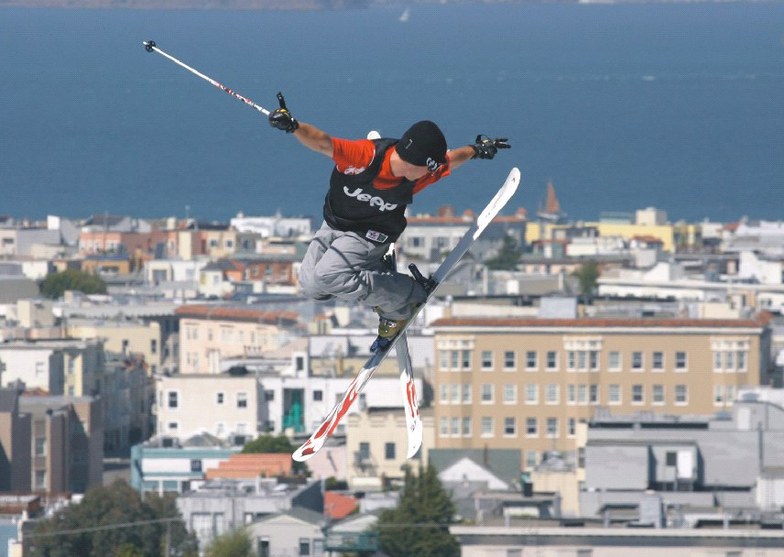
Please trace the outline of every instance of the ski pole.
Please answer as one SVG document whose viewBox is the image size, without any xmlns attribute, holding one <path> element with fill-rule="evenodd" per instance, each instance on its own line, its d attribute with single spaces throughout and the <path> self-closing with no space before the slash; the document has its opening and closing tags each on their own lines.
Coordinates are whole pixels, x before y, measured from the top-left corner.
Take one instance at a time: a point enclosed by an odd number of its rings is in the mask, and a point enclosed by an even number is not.
<svg viewBox="0 0 784 557">
<path fill-rule="evenodd" d="M 225 92 L 255 109 L 265 115 L 269 115 L 270 111 L 252 101 L 252 100 L 243 96 L 227 87 L 215 80 L 205 75 L 174 57 L 159 48 L 153 40 L 143 41 L 143 45 L 148 52 L 156 52 L 199 77 Z"/>
</svg>

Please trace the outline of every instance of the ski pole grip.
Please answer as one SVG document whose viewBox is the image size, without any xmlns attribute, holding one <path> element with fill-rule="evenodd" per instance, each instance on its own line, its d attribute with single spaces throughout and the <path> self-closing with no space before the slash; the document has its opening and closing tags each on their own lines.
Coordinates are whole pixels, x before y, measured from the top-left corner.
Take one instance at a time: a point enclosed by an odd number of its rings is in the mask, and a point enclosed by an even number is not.
<svg viewBox="0 0 784 557">
<path fill-rule="evenodd" d="M 277 93 L 277 98 L 279 102 L 280 108 L 287 111 L 288 110 L 286 106 L 285 100 L 283 95 L 281 91 Z"/>
</svg>

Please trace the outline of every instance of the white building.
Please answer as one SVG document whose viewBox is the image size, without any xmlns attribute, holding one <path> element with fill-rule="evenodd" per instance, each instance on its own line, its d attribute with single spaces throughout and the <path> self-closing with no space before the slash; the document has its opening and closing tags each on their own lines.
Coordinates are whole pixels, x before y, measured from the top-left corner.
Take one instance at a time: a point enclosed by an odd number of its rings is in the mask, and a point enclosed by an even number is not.
<svg viewBox="0 0 784 557">
<path fill-rule="evenodd" d="M 184 440 L 200 433 L 207 432 L 221 439 L 232 439 L 241 444 L 264 432 L 263 426 L 266 421 L 266 406 L 261 385 L 254 375 L 234 376 L 227 374 L 185 374 L 187 375 L 164 376 L 156 378 L 157 423 L 156 434 Z"/>
<path fill-rule="evenodd" d="M 762 255 L 756 252 L 750 251 L 741 251 L 739 257 L 739 270 L 738 275 L 740 279 L 745 279 L 764 284 L 768 284 L 781 285 L 784 281 L 784 257 L 780 256 L 775 257 Z"/>
<path fill-rule="evenodd" d="M 265 217 L 263 216 L 247 217 L 240 213 L 235 218 L 230 219 L 230 225 L 239 232 L 249 232 L 258 234 L 263 238 L 276 237 L 285 238 L 289 238 L 301 236 L 310 236 L 312 233 L 312 219 L 308 217 L 285 217 L 279 214 Z"/>
</svg>

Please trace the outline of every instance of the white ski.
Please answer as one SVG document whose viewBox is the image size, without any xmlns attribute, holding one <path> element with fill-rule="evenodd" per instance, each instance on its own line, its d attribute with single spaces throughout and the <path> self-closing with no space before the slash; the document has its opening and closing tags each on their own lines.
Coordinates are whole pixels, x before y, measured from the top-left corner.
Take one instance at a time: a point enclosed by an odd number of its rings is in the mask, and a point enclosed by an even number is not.
<svg viewBox="0 0 784 557">
<path fill-rule="evenodd" d="M 398 363 L 401 372 L 400 379 L 403 398 L 408 442 L 407 451 L 407 458 L 411 459 L 416 455 L 422 445 L 423 437 L 423 426 L 419 411 L 418 402 L 414 379 L 413 368 L 408 347 L 407 334 L 403 332 L 395 345 Z"/>
<path fill-rule="evenodd" d="M 413 458 L 417 453 L 422 445 L 423 427 L 420 417 L 412 362 L 408 345 L 407 333 L 403 332 L 395 345 L 397 359 L 400 372 L 400 382 L 405 414 L 407 437 L 407 459 Z M 396 245 L 392 243 L 387 254 L 390 260 L 390 268 L 397 270 Z"/>
<path fill-rule="evenodd" d="M 391 349 L 401 338 L 424 306 L 437 290 L 439 286 L 474 242 L 503 208 L 516 191 L 520 181 L 520 170 L 514 167 L 507 177 L 504 183 L 473 224 L 430 278 L 433 286 L 428 293 L 428 297 L 411 318 L 391 341 L 375 351 L 348 387 L 343 397 L 328 414 L 319 428 L 312 434 L 310 438 L 293 453 L 292 458 L 296 461 L 306 461 L 319 451 L 334 432 L 343 418 L 349 411 L 352 405 L 381 362 L 388 356 Z"/>
</svg>

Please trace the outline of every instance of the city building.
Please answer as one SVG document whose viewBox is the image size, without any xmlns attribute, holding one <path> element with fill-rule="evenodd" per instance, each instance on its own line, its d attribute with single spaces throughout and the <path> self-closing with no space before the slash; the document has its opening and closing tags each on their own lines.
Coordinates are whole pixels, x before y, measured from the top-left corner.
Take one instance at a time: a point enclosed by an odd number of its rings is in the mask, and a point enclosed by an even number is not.
<svg viewBox="0 0 784 557">
<path fill-rule="evenodd" d="M 741 386 L 768 384 L 771 379 L 771 333 L 769 313 L 748 319 L 629 319 L 445 318 L 434 322 L 437 362 L 433 382 L 435 396 L 436 448 L 518 448 L 524 451 L 524 468 L 534 468 L 548 450 L 575 454 L 577 423 L 591 418 L 600 409 L 623 413 L 642 411 L 679 415 L 707 414 L 730 409 Z"/>
<path fill-rule="evenodd" d="M 296 507 L 287 511 L 264 517 L 246 526 L 246 530 L 251 538 L 253 547 L 257 555 L 282 555 L 320 557 L 324 556 L 324 533 L 322 529 L 325 521 L 322 513 Z"/>
<path fill-rule="evenodd" d="M 158 373 L 162 368 L 163 359 L 162 338 L 159 322 L 145 322 L 138 320 L 123 319 L 118 315 L 118 319 L 108 320 L 90 320 L 75 318 L 66 320 L 65 332 L 68 337 L 79 339 L 104 339 L 104 349 L 127 357 L 134 355 L 140 358 L 147 367 L 151 375 Z"/>
<path fill-rule="evenodd" d="M 103 460 L 103 415 L 99 399 L 87 396 L 42 396 L 25 394 L 19 397 L 19 411 L 30 416 L 30 436 L 28 440 L 31 457 L 31 491 L 55 494 L 62 493 L 85 493 L 88 489 L 102 485 Z"/>
<path fill-rule="evenodd" d="M 183 493 L 196 488 L 204 482 L 205 472 L 216 467 L 231 456 L 241 450 L 241 447 L 207 433 L 202 433 L 180 441 L 180 438 L 161 435 L 139 444 L 133 446 L 131 450 L 130 482 L 133 487 L 142 494 L 150 492 L 162 495 L 166 493 Z"/>
<path fill-rule="evenodd" d="M 183 374 L 219 373 L 221 359 L 259 355 L 263 352 L 275 349 L 282 345 L 288 340 L 287 331 L 297 327 L 299 314 L 292 311 L 270 311 L 241 307 L 200 304 L 187 304 L 178 308 L 175 313 L 180 319 L 180 335 L 179 340 L 180 356 L 179 371 Z"/>
<path fill-rule="evenodd" d="M 262 385 L 253 374 L 236 375 L 224 373 L 220 374 L 181 374 L 170 376 L 160 376 L 156 378 L 156 435 L 185 440 L 195 435 L 206 432 L 218 438 L 241 446 L 265 431 L 264 426 L 267 421 L 267 412 Z"/>
<path fill-rule="evenodd" d="M 263 518 L 275 516 L 296 509 L 304 509 L 319 514 L 323 513 L 324 498 L 321 488 L 321 482 L 317 481 L 306 484 L 282 483 L 270 478 L 257 478 L 253 481 L 231 480 L 217 480 L 208 482 L 196 489 L 182 494 L 177 498 L 177 506 L 189 531 L 193 532 L 197 537 L 201 547 L 206 547 L 215 537 L 235 529 L 243 527 Z"/>
<path fill-rule="evenodd" d="M 407 459 L 408 440 L 406 422 L 402 407 L 386 408 L 380 407 L 352 413 L 346 419 L 346 449 L 349 462 L 346 479 L 351 489 L 361 491 L 386 489 L 393 481 L 402 481 L 406 463 L 416 467 L 418 462 L 429 462 L 428 455 L 434 445 L 434 425 L 432 409 L 420 409 L 420 418 L 423 424 L 423 441 L 420 450 L 412 460 Z M 370 388 L 377 390 L 384 387 L 374 382 Z M 420 387 L 418 393 L 422 392 Z"/>
<path fill-rule="evenodd" d="M 0 492 L 8 492 L 25 493 L 31 491 L 31 443 L 32 435 L 30 414 L 20 412 L 19 405 L 20 392 L 13 388 L 0 388 L 0 453 L 5 457 L 0 459 Z"/>
</svg>

